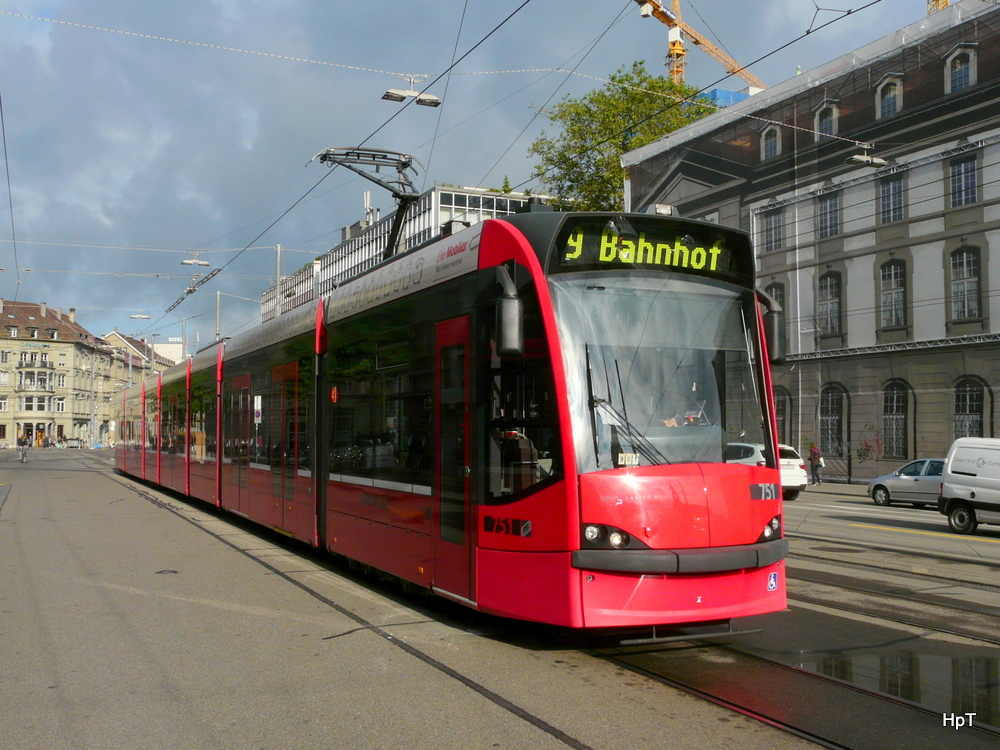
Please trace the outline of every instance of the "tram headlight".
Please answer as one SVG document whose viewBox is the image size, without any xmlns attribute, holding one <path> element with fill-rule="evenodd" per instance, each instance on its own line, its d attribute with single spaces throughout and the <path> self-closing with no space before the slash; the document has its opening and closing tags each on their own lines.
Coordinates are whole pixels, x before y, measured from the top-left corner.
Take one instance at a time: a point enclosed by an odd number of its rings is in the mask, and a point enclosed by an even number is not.
<svg viewBox="0 0 1000 750">
<path fill-rule="evenodd" d="M 758 542 L 770 541 L 781 537 L 781 516 L 775 516 L 767 523 L 758 539 Z"/>
<path fill-rule="evenodd" d="M 598 542 L 604 535 L 604 530 L 601 526 L 590 524 L 585 526 L 584 531 L 584 536 L 587 541 L 593 543 Z"/>
<path fill-rule="evenodd" d="M 628 546 L 630 539 L 629 535 L 625 531 L 616 530 L 609 533 L 609 541 L 612 546 L 617 549 L 620 549 Z"/>
</svg>

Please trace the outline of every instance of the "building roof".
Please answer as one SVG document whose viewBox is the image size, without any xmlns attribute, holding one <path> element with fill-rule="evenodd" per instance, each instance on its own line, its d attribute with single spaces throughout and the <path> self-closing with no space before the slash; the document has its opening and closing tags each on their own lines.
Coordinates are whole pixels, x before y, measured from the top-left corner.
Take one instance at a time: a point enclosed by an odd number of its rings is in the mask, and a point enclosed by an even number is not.
<svg viewBox="0 0 1000 750">
<path fill-rule="evenodd" d="M 121 345 L 130 350 L 132 354 L 148 362 L 151 351 L 156 363 L 169 367 L 175 364 L 175 361 L 167 358 L 156 352 L 151 343 L 144 339 L 138 339 L 126 335 L 115 329 L 113 331 L 105 335 L 104 339 L 112 347 L 121 347 Z"/>
<path fill-rule="evenodd" d="M 997 4 L 986 0 L 962 0 L 946 8 L 816 68 L 798 75 L 675 131 L 652 143 L 621 155 L 622 167 L 628 168 L 664 152 L 766 109 L 799 93 L 822 85 L 853 70 L 865 67 L 880 59 L 899 54 L 901 48 L 913 46 L 930 37 L 984 14 L 997 11 Z"/>
<path fill-rule="evenodd" d="M 63 315 L 61 308 L 50 308 L 44 303 L 36 303 L 20 301 L 8 301 L 0 299 L 0 339 L 32 339 L 29 329 L 38 329 L 38 339 L 67 341 L 86 344 L 96 347 L 102 347 L 104 343 L 75 321 L 75 308 L 69 308 L 69 315 Z M 17 336 L 11 336 L 13 326 L 17 328 Z M 53 330 L 57 335 L 52 335 Z"/>
</svg>

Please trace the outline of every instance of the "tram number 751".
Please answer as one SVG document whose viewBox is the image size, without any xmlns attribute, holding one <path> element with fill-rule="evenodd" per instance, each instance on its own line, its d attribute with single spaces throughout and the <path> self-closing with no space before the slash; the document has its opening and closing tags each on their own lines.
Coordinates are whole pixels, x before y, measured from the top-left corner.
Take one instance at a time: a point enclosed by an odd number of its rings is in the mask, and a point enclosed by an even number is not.
<svg viewBox="0 0 1000 750">
<path fill-rule="evenodd" d="M 754 500 L 773 500 L 781 498 L 781 488 L 779 484 L 754 484 L 750 485 L 750 498 Z"/>
</svg>

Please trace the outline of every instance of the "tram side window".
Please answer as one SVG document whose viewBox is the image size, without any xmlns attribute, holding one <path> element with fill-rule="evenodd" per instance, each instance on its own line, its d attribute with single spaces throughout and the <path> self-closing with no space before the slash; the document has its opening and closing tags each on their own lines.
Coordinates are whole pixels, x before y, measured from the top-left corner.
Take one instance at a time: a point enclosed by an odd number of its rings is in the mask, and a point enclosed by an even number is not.
<svg viewBox="0 0 1000 750">
<path fill-rule="evenodd" d="M 495 500 L 509 500 L 518 497 L 543 481 L 560 476 L 562 472 L 557 410 L 551 362 L 538 300 L 533 285 L 529 283 L 518 289 L 523 305 L 524 337 L 524 355 L 516 357 L 490 356 L 487 467 L 488 494 Z M 514 278 L 526 279 L 528 271 L 517 267 Z M 490 352 L 496 352 L 494 332 L 490 329 Z M 490 327 L 495 324 L 491 316 Z"/>
<path fill-rule="evenodd" d="M 328 382 L 333 402 L 329 416 L 330 473 L 339 475 L 366 477 L 409 485 L 432 486 L 432 395 L 434 372 L 431 324 L 420 324 L 394 331 L 375 340 L 365 339 L 336 348 L 332 353 Z"/>
<path fill-rule="evenodd" d="M 146 419 L 146 449 L 152 451 L 158 450 L 158 429 L 157 400 L 147 395 L 145 421 Z"/>
<path fill-rule="evenodd" d="M 208 385 L 193 384 L 191 396 L 191 437 L 190 454 L 193 459 L 201 461 L 207 458 L 215 458 L 215 430 L 216 408 L 214 385 L 211 381 Z"/>
<path fill-rule="evenodd" d="M 271 466 L 271 459 L 274 439 L 272 398 L 271 389 L 271 370 L 263 370 L 251 373 L 251 387 L 250 391 L 251 411 L 249 458 L 250 463 L 266 466 Z"/>
</svg>

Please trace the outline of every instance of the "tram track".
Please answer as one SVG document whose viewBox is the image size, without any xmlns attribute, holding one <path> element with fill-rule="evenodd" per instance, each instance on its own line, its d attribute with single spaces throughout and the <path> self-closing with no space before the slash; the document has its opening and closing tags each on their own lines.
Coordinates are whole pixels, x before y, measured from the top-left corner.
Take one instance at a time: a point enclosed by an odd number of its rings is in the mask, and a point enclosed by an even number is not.
<svg viewBox="0 0 1000 750">
<path fill-rule="evenodd" d="M 926 707 L 762 656 L 734 642 L 715 643 L 694 640 L 662 646 L 608 648 L 580 645 L 580 652 L 758 721 L 822 747 L 838 750 L 885 750 L 925 746 L 928 733 L 940 731 L 941 714 Z M 591 746 L 513 702 L 473 678 L 435 658 L 424 649 L 324 595 L 307 582 L 234 545 L 224 534 L 217 534 L 203 524 L 187 517 L 186 508 L 155 491 L 112 474 L 112 481 L 127 487 L 146 501 L 175 514 L 251 558 L 354 622 L 463 685 L 568 747 L 586 750 Z M 799 595 L 790 595 L 789 600 L 911 627 L 928 627 L 922 624 L 860 611 Z M 963 732 L 963 748 L 994 747 L 1000 733 L 980 725 Z M 810 705 L 836 706 L 836 719 L 802 710 Z M 857 725 L 843 718 L 854 716 L 876 717 L 879 726 Z M 929 628 L 939 633 L 968 638 L 976 637 L 942 628 Z M 978 638 L 982 642 L 1000 646 L 1000 640 Z M 938 576 L 937 583 L 960 582 Z M 788 700 L 809 695 L 808 701 Z M 994 592 L 998 587 L 983 586 Z M 862 564 L 876 570 L 878 566 Z"/>
<path fill-rule="evenodd" d="M 826 748 L 853 750 L 879 750 L 940 746 L 940 742 L 928 744 L 942 727 L 942 714 L 918 703 L 864 688 L 827 675 L 781 662 L 736 644 L 692 641 L 686 646 L 679 644 L 625 652 L 621 650 L 594 650 L 595 657 L 767 724 Z M 996 729 L 978 724 L 961 735 L 962 747 L 970 750 L 995 747 L 1000 734 Z M 835 722 L 826 714 L 801 709 L 816 706 L 838 706 Z M 788 696 L 796 697 L 796 703 L 788 703 Z M 752 686 L 766 688 L 758 692 Z"/>
</svg>

